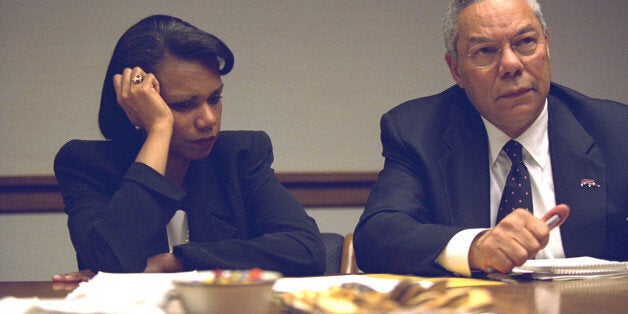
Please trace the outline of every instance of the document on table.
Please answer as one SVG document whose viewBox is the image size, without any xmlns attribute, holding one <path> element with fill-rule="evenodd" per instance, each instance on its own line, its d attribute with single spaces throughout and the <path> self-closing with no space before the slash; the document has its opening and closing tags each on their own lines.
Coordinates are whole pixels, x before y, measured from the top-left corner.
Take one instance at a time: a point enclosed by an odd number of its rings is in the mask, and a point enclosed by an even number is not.
<svg viewBox="0 0 628 314">
<path fill-rule="evenodd" d="M 620 262 L 594 258 L 585 256 L 581 257 L 558 259 L 538 259 L 528 260 L 523 266 L 513 268 L 512 273 L 516 275 L 530 275 L 533 279 L 548 280 L 562 280 L 603 277 L 628 277 L 628 262 Z"/>
<path fill-rule="evenodd" d="M 125 274 L 100 272 L 89 281 L 82 283 L 64 299 L 15 298 L 9 297 L 0 300 L 0 313 L 149 313 L 162 314 L 174 288 L 171 280 L 191 276 L 195 272 L 165 273 L 131 273 Z"/>
</svg>

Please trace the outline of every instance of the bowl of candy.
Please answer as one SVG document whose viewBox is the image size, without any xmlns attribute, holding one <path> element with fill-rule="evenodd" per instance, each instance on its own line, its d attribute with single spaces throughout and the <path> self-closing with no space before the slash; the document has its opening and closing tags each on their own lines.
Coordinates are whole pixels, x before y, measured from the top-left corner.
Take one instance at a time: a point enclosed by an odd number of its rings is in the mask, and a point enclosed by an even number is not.
<svg viewBox="0 0 628 314">
<path fill-rule="evenodd" d="M 188 276 L 173 280 L 176 297 L 181 300 L 186 313 L 270 313 L 274 310 L 273 295 L 273 286 L 276 280 L 282 277 L 281 273 L 254 268 L 249 270 L 227 270 L 199 271 Z"/>
</svg>

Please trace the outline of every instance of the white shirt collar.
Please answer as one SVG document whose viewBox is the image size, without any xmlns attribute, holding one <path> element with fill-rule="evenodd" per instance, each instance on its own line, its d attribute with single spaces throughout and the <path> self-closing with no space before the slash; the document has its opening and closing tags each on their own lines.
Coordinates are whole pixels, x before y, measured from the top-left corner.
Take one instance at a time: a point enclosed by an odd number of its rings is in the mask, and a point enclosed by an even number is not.
<svg viewBox="0 0 628 314">
<path fill-rule="evenodd" d="M 548 161 L 549 142 L 547 133 L 548 125 L 548 103 L 546 98 L 544 106 L 542 111 L 532 125 L 518 137 L 514 139 L 520 143 L 524 148 L 523 152 L 524 160 L 530 162 L 535 161 L 543 169 Z M 511 138 L 483 117 L 482 118 L 483 122 L 487 131 L 489 143 L 489 155 L 490 167 L 494 164 L 503 147 Z"/>
</svg>

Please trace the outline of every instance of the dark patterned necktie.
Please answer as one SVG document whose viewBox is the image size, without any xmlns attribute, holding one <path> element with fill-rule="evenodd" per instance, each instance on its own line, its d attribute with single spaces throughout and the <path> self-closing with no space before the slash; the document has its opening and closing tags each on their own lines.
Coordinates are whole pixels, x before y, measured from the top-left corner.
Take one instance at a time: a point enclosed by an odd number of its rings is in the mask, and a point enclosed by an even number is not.
<svg viewBox="0 0 628 314">
<path fill-rule="evenodd" d="M 521 144 L 511 139 L 503 148 L 511 160 L 512 166 L 507 178 L 498 211 L 496 223 L 497 224 L 507 215 L 514 210 L 518 208 L 524 208 L 531 212 L 533 211 L 531 188 L 530 180 L 528 171 L 523 162 L 522 155 L 522 148 Z"/>
</svg>

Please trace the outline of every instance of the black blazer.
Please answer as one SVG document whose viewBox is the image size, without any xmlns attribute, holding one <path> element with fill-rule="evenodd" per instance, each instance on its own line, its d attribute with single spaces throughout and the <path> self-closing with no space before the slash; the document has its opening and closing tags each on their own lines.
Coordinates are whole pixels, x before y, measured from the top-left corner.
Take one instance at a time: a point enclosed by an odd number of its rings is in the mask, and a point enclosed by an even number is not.
<svg viewBox="0 0 628 314">
<path fill-rule="evenodd" d="M 69 141 L 57 154 L 54 167 L 64 200 L 70 234 L 77 256 L 79 269 L 114 272 L 142 272 L 148 257 L 169 251 L 165 227 L 178 208 L 187 212 L 191 243 L 174 247 L 174 253 L 183 258 L 185 270 L 202 269 L 247 269 L 253 267 L 278 271 L 288 276 L 320 275 L 325 271 L 325 256 L 323 244 L 316 223 L 275 177 L 271 165 L 273 158 L 271 142 L 266 133 L 249 131 L 222 131 L 208 158 L 192 162 L 184 183 L 186 193 L 157 172 L 143 164 L 134 162 L 135 152 L 124 152 L 108 141 Z"/>
<path fill-rule="evenodd" d="M 407 102 L 386 113 L 381 120 L 383 152 L 385 164 L 368 199 L 365 210 L 355 230 L 354 241 L 358 266 L 364 271 L 440 275 L 449 274 L 433 262 L 453 236 L 462 229 L 490 227 L 490 214 L 488 137 L 480 116 L 468 99 L 464 91 L 455 85 L 440 94 Z M 548 134 L 555 189 L 556 203 L 567 203 L 571 209 L 570 215 L 560 229 L 566 257 L 587 256 L 626 261 L 628 253 L 628 161 L 628 106 L 615 102 L 590 98 L 552 82 L 548 98 L 549 122 Z M 580 186 L 581 179 L 594 179 L 599 186 Z"/>
</svg>

